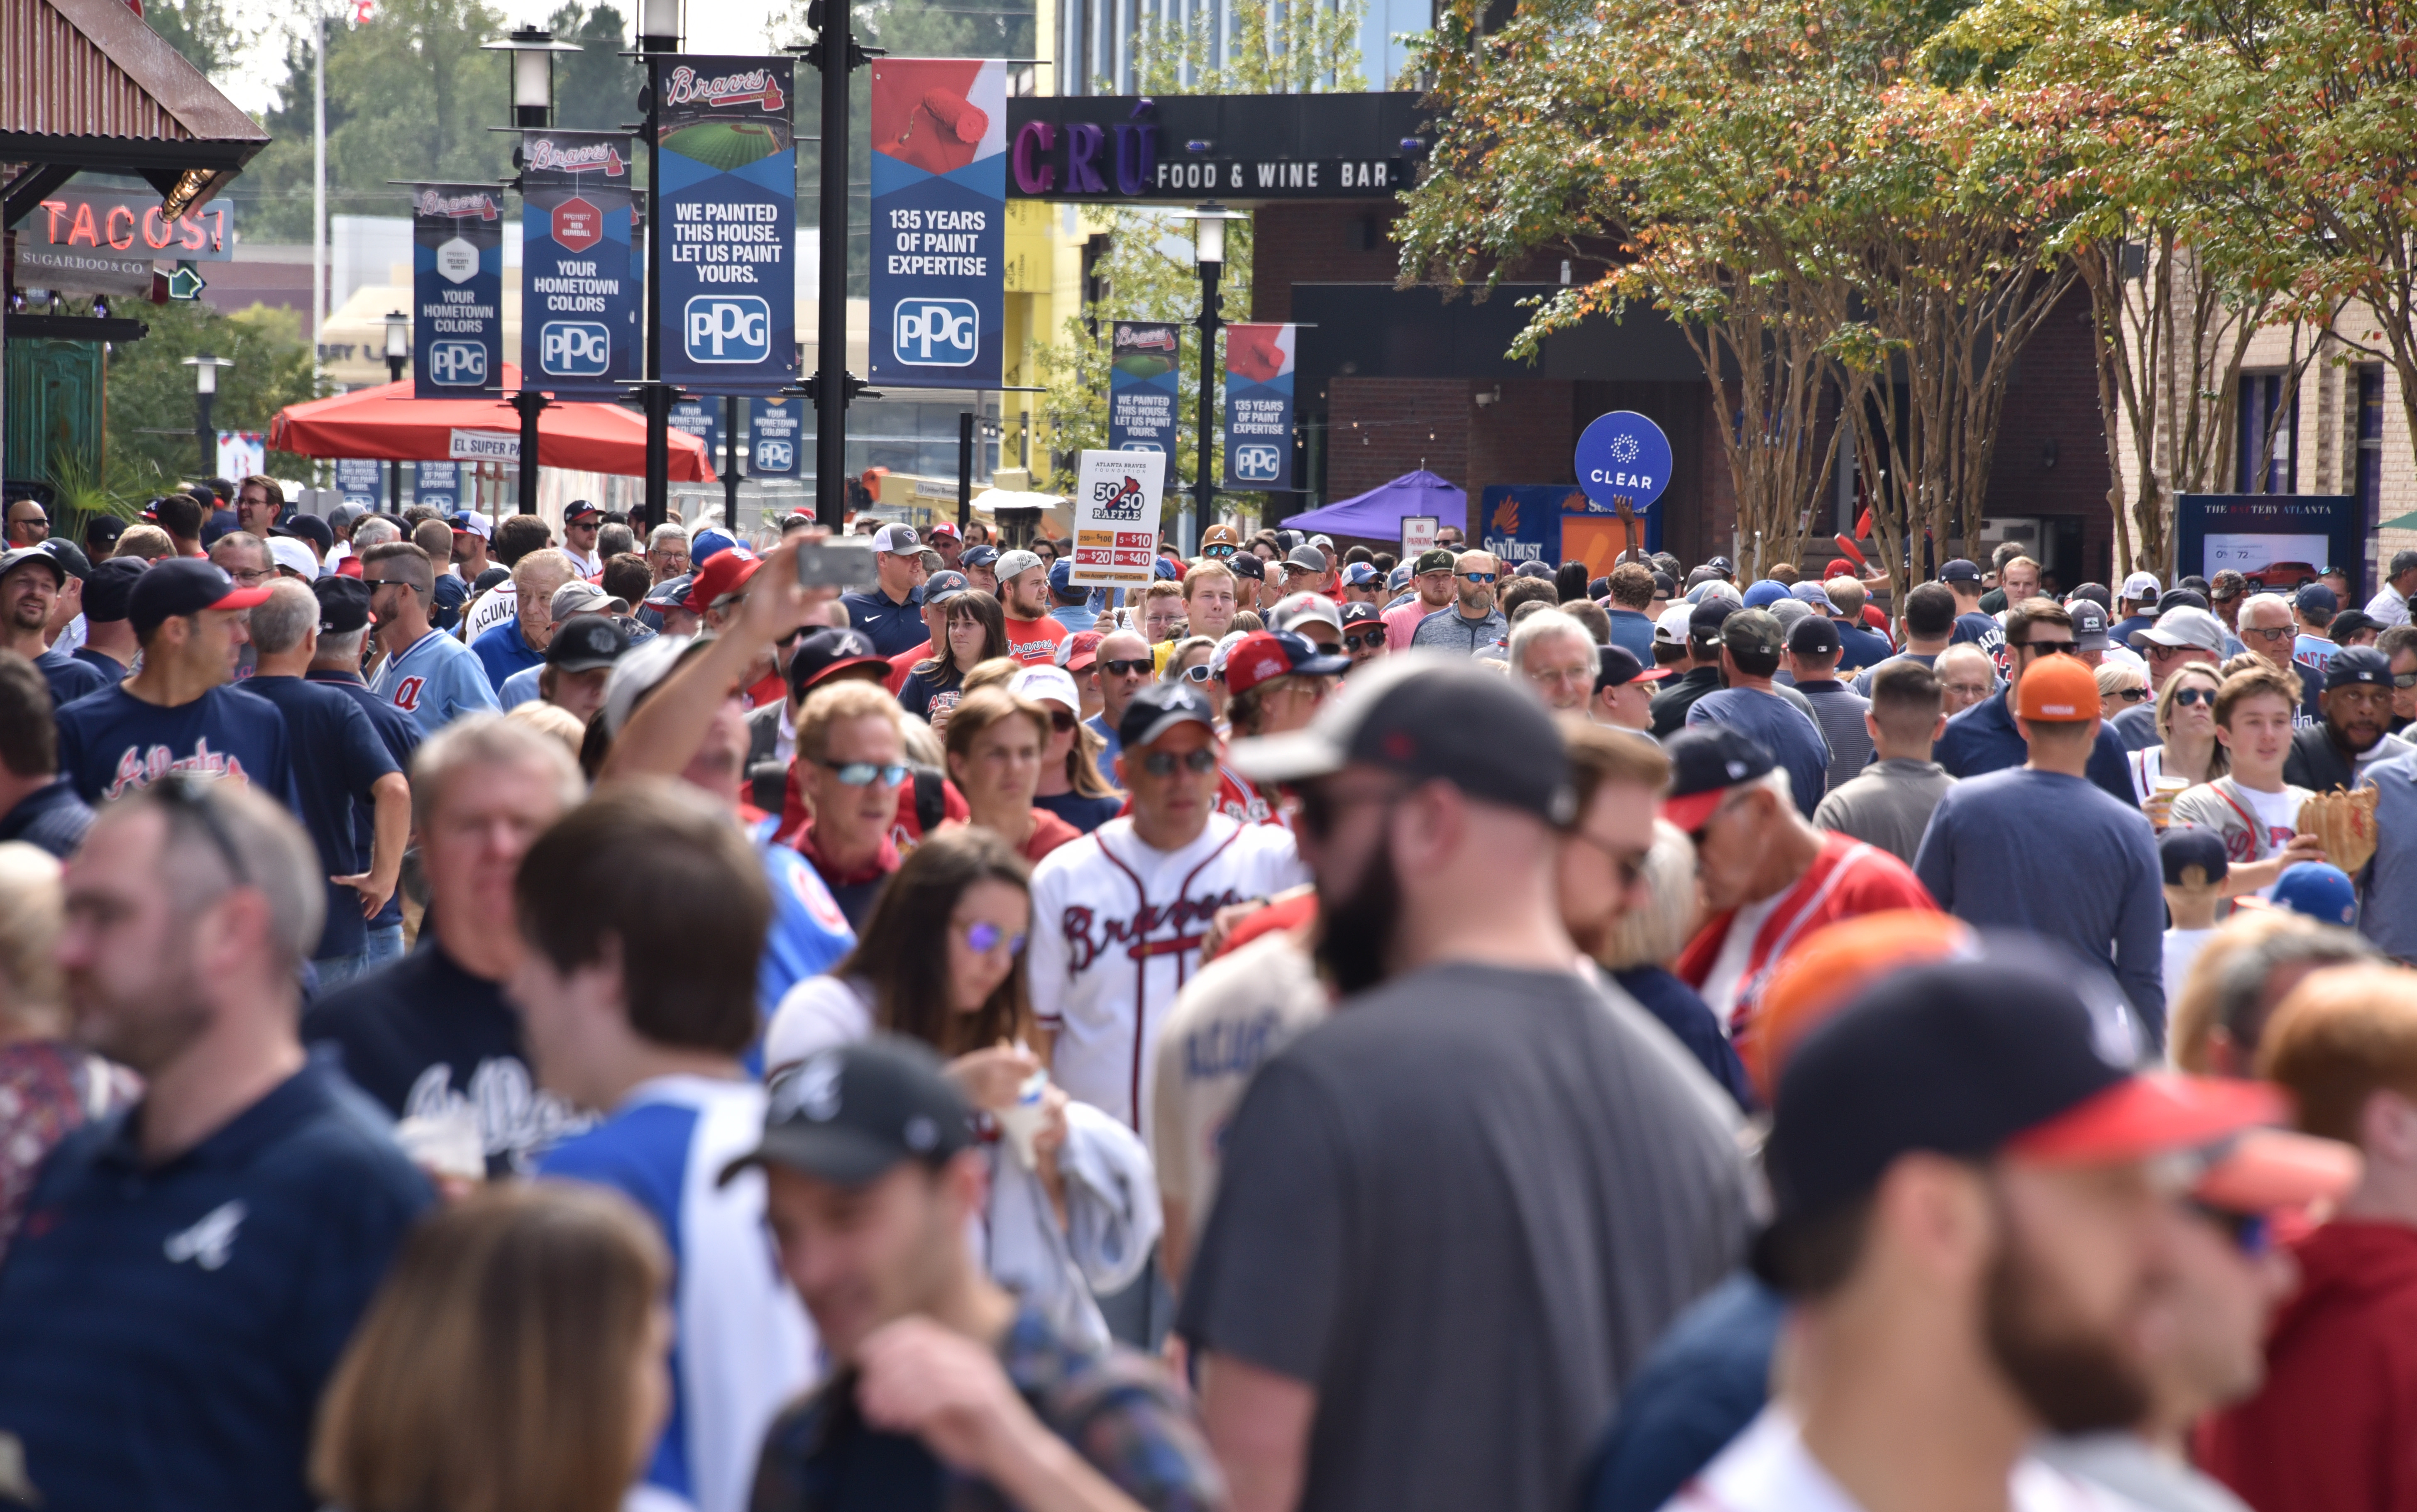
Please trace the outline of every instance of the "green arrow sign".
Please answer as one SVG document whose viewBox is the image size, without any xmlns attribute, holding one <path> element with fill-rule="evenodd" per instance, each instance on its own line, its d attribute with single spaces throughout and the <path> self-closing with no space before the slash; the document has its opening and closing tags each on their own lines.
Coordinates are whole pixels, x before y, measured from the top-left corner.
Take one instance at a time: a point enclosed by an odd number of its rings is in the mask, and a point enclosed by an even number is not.
<svg viewBox="0 0 2417 1512">
<path fill-rule="evenodd" d="M 188 301 L 197 299 L 207 286 L 205 280 L 189 265 L 180 264 L 167 278 L 167 292 L 171 299 Z"/>
</svg>

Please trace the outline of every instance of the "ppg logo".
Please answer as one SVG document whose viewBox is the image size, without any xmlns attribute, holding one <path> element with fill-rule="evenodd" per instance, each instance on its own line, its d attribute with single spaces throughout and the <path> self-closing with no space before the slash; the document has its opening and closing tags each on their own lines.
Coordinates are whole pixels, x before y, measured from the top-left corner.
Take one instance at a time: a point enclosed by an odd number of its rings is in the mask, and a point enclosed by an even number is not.
<svg viewBox="0 0 2417 1512">
<path fill-rule="evenodd" d="M 1248 445 L 1236 447 L 1233 454 L 1235 474 L 1238 478 L 1248 480 L 1272 480 L 1282 475 L 1281 456 L 1275 446 L 1265 445 Z"/>
<path fill-rule="evenodd" d="M 759 469 L 771 472 L 788 472 L 795 464 L 795 452 L 793 444 L 789 440 L 758 440 L 754 446 L 754 462 Z"/>
<path fill-rule="evenodd" d="M 923 366 L 962 367 L 973 365 L 979 355 L 979 311 L 972 301 L 959 299 L 926 298 L 901 300 L 894 316 L 893 352 L 897 361 Z"/>
<path fill-rule="evenodd" d="M 600 323 L 560 321 L 545 323 L 540 329 L 540 370 L 555 376 L 602 376 L 609 369 L 610 340 L 607 327 Z"/>
<path fill-rule="evenodd" d="M 770 312 L 768 300 L 756 295 L 716 295 L 692 296 L 684 308 L 685 352 L 691 361 L 712 363 L 749 363 L 766 361 L 770 355 Z"/>
<path fill-rule="evenodd" d="M 428 370 L 434 383 L 445 386 L 483 386 L 488 379 L 487 353 L 482 343 L 459 340 L 444 340 L 431 343 L 428 356 Z"/>
<path fill-rule="evenodd" d="M 1156 442 L 1134 441 L 1129 440 L 1122 444 L 1118 449 L 1129 452 L 1158 454 L 1163 452 L 1163 448 Z"/>
</svg>

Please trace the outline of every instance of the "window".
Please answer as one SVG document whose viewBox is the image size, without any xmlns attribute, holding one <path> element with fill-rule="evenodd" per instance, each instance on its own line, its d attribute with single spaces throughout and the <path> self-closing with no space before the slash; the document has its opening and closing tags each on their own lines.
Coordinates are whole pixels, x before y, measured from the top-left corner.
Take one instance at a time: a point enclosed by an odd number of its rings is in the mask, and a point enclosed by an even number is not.
<svg viewBox="0 0 2417 1512">
<path fill-rule="evenodd" d="M 2272 456 L 2262 477 L 2258 476 L 2257 462 L 2266 446 L 2268 431 L 2282 407 L 2287 375 L 2278 372 L 2244 373 L 2241 377 L 2238 434 L 2238 490 L 2245 493 L 2291 493 L 2296 491 L 2296 431 L 2298 420 L 2297 391 L 2293 390 L 2288 411 L 2274 427 Z"/>
<path fill-rule="evenodd" d="M 2379 365 L 2362 365 L 2355 370 L 2357 384 L 2357 453 L 2355 462 L 2355 489 L 2366 525 L 2372 530 L 2379 523 L 2384 413 L 2382 367 Z"/>
</svg>

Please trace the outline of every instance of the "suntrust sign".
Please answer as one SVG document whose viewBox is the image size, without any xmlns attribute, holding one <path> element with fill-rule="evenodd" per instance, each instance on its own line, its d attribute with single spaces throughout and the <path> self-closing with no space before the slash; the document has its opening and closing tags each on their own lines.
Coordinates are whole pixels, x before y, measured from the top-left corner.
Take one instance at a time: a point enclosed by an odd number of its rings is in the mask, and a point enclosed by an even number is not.
<svg viewBox="0 0 2417 1512">
<path fill-rule="evenodd" d="M 1337 95 L 1132 97 L 1023 97 L 1008 99 L 1010 198 L 1058 201 L 1188 202 L 1210 195 L 1227 201 L 1386 199 L 1412 185 L 1431 136 L 1414 93 Z"/>
</svg>

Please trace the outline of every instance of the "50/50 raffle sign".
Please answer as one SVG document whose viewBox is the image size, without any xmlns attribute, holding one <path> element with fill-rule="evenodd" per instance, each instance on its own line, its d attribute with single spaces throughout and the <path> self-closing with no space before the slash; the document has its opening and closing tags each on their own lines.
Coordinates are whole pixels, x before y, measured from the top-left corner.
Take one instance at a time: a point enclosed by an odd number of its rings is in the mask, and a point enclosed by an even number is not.
<svg viewBox="0 0 2417 1512">
<path fill-rule="evenodd" d="M 796 152 L 793 126 L 794 62 L 791 58 L 672 55 L 654 59 L 652 85 L 659 102 L 660 160 L 661 375 L 669 383 L 709 394 L 771 394 L 796 382 L 798 362 L 795 308 L 796 251 Z"/>
<path fill-rule="evenodd" d="M 1166 457 L 1160 452 L 1085 450 L 1079 456 L 1077 487 L 1072 504 L 1073 537 L 1071 580 L 1074 585 L 1120 587 L 1137 591 L 1152 582 L 1163 500 Z"/>
</svg>

